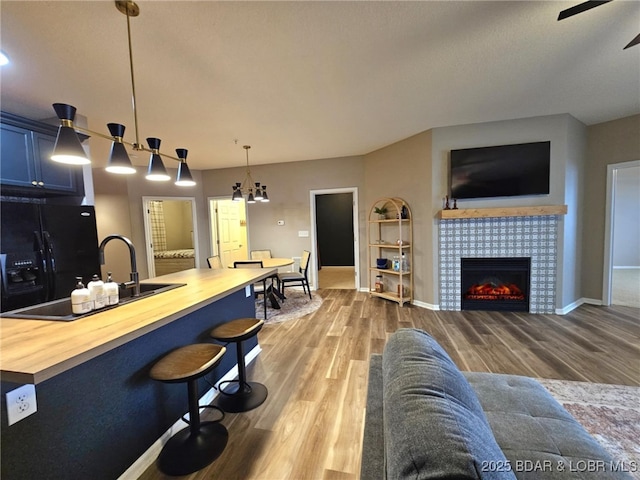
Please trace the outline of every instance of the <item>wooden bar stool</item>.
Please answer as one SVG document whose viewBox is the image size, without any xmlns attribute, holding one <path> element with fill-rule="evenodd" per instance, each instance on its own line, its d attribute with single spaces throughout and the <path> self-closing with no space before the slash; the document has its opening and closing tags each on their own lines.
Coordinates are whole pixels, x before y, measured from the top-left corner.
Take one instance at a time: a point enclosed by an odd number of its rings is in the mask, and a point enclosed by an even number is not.
<svg viewBox="0 0 640 480">
<path fill-rule="evenodd" d="M 197 380 L 215 368 L 220 362 L 226 350 L 223 346 L 212 344 L 193 344 L 176 349 L 159 360 L 151 369 L 149 374 L 152 379 L 167 383 L 186 382 L 188 388 L 189 420 L 182 419 L 190 425 L 172 436 L 163 448 L 158 458 L 158 467 L 164 473 L 170 475 L 187 475 L 203 468 L 215 460 L 225 449 L 228 438 L 228 431 L 220 422 L 224 416 L 224 411 L 220 420 L 201 422 L 199 413 Z M 204 406 L 210 408 L 221 409 L 213 406 Z"/>
<path fill-rule="evenodd" d="M 253 318 L 240 318 L 217 326 L 210 332 L 210 336 L 218 341 L 228 343 L 236 343 L 236 347 L 238 370 L 238 379 L 229 381 L 221 382 L 220 387 L 221 394 L 216 401 L 217 405 L 226 412 L 244 412 L 256 408 L 264 402 L 268 394 L 267 388 L 262 384 L 255 382 L 246 382 L 246 367 L 244 357 L 244 350 L 242 342 L 256 335 L 261 329 L 264 324 L 264 320 Z M 222 383 L 238 383 L 235 389 L 225 391 L 222 387 Z"/>
</svg>

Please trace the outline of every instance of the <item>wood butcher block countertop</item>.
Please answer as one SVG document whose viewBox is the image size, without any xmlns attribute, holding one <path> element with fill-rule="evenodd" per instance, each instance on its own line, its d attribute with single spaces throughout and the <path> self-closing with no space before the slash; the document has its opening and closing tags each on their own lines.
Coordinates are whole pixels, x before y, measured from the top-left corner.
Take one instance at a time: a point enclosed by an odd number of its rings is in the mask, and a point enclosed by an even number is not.
<svg viewBox="0 0 640 480">
<path fill-rule="evenodd" d="M 167 283 L 187 283 L 184 286 L 154 295 L 70 322 L 0 318 L 0 371 L 3 381 L 37 384 L 146 334 L 203 307 L 276 273 L 275 269 L 191 269 L 140 282 Z"/>
</svg>

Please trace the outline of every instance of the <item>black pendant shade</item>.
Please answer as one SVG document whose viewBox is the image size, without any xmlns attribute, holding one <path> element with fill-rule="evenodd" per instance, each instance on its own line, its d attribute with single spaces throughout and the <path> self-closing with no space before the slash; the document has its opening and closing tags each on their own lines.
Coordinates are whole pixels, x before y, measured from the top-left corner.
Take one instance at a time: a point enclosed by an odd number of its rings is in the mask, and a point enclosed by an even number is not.
<svg viewBox="0 0 640 480">
<path fill-rule="evenodd" d="M 238 182 L 236 184 L 232 186 L 232 192 L 233 190 L 232 196 L 232 200 L 235 201 L 239 201 L 242 199 L 241 184 L 242 183 Z"/>
<path fill-rule="evenodd" d="M 131 38 L 130 17 L 136 18 L 140 13 L 140 7 L 132 0 L 119 0 L 114 3 L 118 11 L 126 16 L 127 22 L 127 36 L 129 51 L 129 65 L 131 77 L 131 87 L 134 123 L 135 143 L 127 142 L 123 139 L 126 126 L 112 122 L 107 125 L 111 136 L 73 125 L 77 108 L 68 104 L 58 103 L 52 105 L 60 121 L 60 125 L 51 159 L 56 162 L 75 165 L 91 164 L 91 162 L 84 150 L 77 132 L 88 135 L 94 138 L 102 138 L 112 141 L 111 149 L 106 170 L 111 173 L 124 174 L 131 174 L 137 172 L 128 155 L 125 145 L 132 147 L 134 151 L 148 151 L 139 141 L 136 93 L 133 68 L 134 64 Z M 156 138 L 147 138 L 151 155 L 146 179 L 156 181 L 166 181 L 170 178 L 166 170 L 159 152 L 160 140 Z M 179 162 L 178 173 L 175 185 L 186 186 L 196 185 L 186 163 L 186 149 L 177 149 L 179 158 L 163 154 L 165 158 L 170 158 Z"/>
<path fill-rule="evenodd" d="M 260 183 L 258 182 L 255 183 L 256 188 L 255 199 L 257 201 L 261 201 L 263 200 L 263 196 L 262 191 L 260 187 Z"/>
<path fill-rule="evenodd" d="M 175 185 L 180 186 L 192 186 L 196 184 L 196 183 L 193 179 L 186 161 L 188 150 L 181 148 L 175 150 L 178 157 L 181 161 L 179 165 Z"/>
<path fill-rule="evenodd" d="M 108 164 L 106 170 L 111 173 L 122 174 L 134 174 L 136 171 L 132 164 L 122 140 L 124 135 L 125 127 L 124 125 L 115 123 L 109 123 L 107 126 L 111 135 L 114 139 L 112 143 Z"/>
<path fill-rule="evenodd" d="M 90 162 L 82 146 L 79 138 L 73 126 L 73 121 L 75 118 L 76 108 L 68 104 L 54 103 L 53 107 L 58 117 L 61 121 L 51 159 L 59 163 L 75 165 L 80 165 L 89 164 Z"/>
<path fill-rule="evenodd" d="M 152 152 L 150 157 L 147 175 L 146 174 L 146 179 L 153 181 L 167 181 L 171 178 L 167 173 L 166 169 L 160 156 L 159 151 L 161 140 L 157 138 L 152 137 L 147 139 L 148 145 Z"/>
</svg>

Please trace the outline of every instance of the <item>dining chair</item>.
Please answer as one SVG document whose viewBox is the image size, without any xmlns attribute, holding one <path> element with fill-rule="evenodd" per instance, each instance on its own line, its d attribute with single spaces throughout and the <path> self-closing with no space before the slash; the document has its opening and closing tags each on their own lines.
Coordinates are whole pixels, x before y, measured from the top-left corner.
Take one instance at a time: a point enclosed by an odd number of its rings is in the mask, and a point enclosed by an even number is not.
<svg viewBox="0 0 640 480">
<path fill-rule="evenodd" d="M 261 283 L 254 283 L 254 293 L 257 299 L 258 295 L 263 295 L 264 299 L 264 319 L 267 320 L 267 295 L 268 295 L 266 283 L 266 279 L 262 279 Z M 245 260 L 241 261 L 234 261 L 234 268 L 263 268 L 263 264 L 261 260 Z"/>
<path fill-rule="evenodd" d="M 219 256 L 212 256 L 207 258 L 207 261 L 209 268 L 214 269 L 222 269 L 223 267 L 221 260 Z"/>
<path fill-rule="evenodd" d="M 285 272 L 277 274 L 279 290 L 284 298 L 284 291 L 286 284 L 302 285 L 304 293 L 308 293 L 310 299 L 312 298 L 308 278 L 308 272 L 310 256 L 310 252 L 305 250 L 304 250 L 301 257 L 300 266 L 297 272 Z"/>
<path fill-rule="evenodd" d="M 272 258 L 271 250 L 269 249 L 265 249 L 261 250 L 252 250 L 250 253 L 250 258 L 253 260 L 257 260 L 265 258 Z"/>
</svg>

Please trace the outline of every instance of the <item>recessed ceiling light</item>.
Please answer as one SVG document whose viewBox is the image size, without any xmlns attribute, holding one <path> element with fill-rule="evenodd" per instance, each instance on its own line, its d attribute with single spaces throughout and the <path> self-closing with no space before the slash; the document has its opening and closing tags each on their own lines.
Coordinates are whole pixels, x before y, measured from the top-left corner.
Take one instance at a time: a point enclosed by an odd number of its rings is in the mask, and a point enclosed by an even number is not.
<svg viewBox="0 0 640 480">
<path fill-rule="evenodd" d="M 3 66 L 8 64 L 9 63 L 9 59 L 7 55 L 4 52 L 0 51 L 0 66 Z"/>
</svg>

